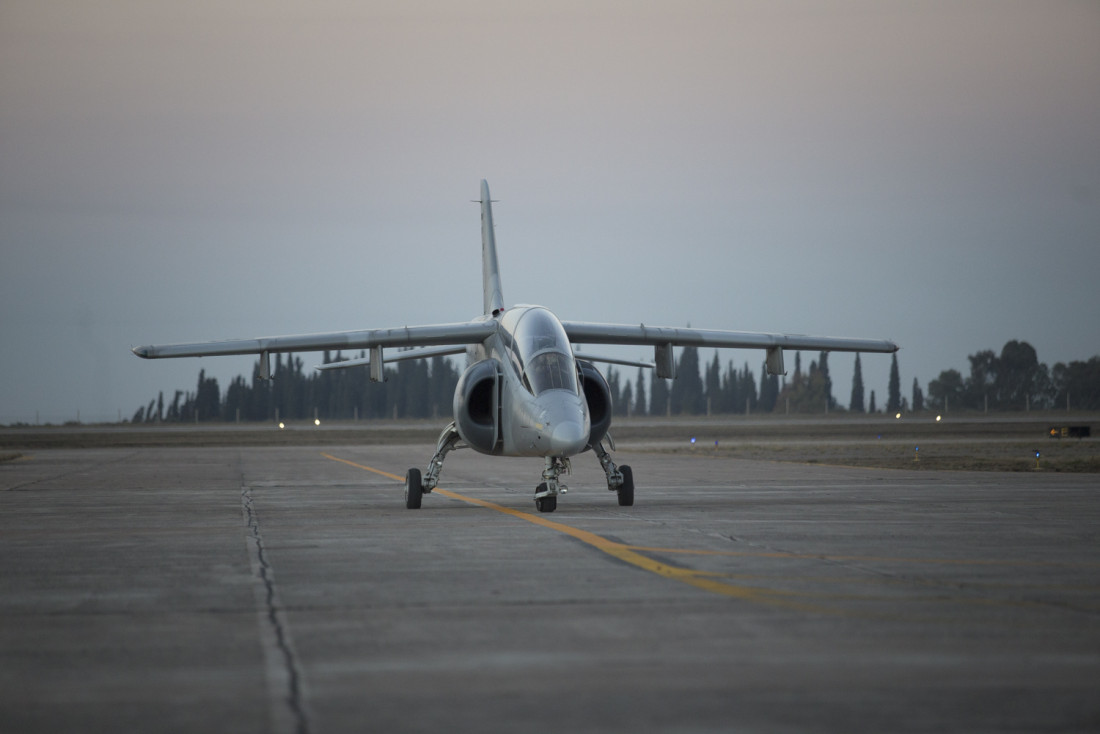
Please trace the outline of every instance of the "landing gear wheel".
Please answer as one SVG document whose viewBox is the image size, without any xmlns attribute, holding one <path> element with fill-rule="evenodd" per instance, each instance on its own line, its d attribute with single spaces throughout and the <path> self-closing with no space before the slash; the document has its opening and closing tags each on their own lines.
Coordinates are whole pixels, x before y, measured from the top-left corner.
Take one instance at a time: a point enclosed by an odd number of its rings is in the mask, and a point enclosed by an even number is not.
<svg viewBox="0 0 1100 734">
<path fill-rule="evenodd" d="M 535 498 L 536 509 L 541 513 L 547 513 L 556 511 L 556 503 L 557 497 L 553 495 L 540 497 Z M 547 483 L 540 483 L 536 489 L 536 494 L 547 491 Z"/>
<path fill-rule="evenodd" d="M 621 487 L 617 490 L 618 504 L 621 506 L 633 506 L 634 502 L 634 485 L 631 467 L 622 464 L 618 469 L 622 475 L 623 481 Z"/>
<path fill-rule="evenodd" d="M 407 509 L 420 509 L 422 502 L 423 488 L 420 469 L 412 468 L 407 471 L 405 482 L 405 501 Z"/>
</svg>

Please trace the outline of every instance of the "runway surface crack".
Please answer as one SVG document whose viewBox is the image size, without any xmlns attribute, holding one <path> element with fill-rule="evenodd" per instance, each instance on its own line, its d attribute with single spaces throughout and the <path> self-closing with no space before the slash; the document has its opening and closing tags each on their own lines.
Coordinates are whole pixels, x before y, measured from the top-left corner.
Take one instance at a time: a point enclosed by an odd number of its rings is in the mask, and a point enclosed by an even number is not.
<svg viewBox="0 0 1100 734">
<path fill-rule="evenodd" d="M 294 646 L 288 621 L 275 584 L 274 571 L 267 556 L 251 489 L 242 476 L 241 483 L 242 510 L 248 531 L 247 538 L 254 579 L 258 582 L 255 589 L 260 620 L 260 634 L 269 689 L 274 697 L 271 707 L 272 731 L 294 732 L 298 734 L 309 734 L 311 727 L 305 692 L 305 682 Z"/>
</svg>

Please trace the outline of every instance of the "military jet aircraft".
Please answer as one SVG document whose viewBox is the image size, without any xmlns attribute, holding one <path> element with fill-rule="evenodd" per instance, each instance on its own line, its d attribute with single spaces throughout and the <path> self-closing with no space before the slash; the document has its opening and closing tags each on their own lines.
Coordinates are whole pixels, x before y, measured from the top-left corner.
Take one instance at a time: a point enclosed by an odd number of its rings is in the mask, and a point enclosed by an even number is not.
<svg viewBox="0 0 1100 734">
<path fill-rule="evenodd" d="M 606 474 L 608 490 L 616 492 L 619 506 L 634 504 L 634 482 L 630 466 L 617 466 L 610 456 L 612 403 L 608 384 L 593 361 L 651 366 L 659 378 L 675 378 L 674 346 L 765 349 L 768 374 L 784 374 L 783 350 L 813 350 L 890 353 L 899 349 L 892 341 L 565 321 L 561 321 L 545 307 L 524 305 L 504 306 L 488 183 L 482 179 L 480 195 L 482 243 L 483 313 L 468 322 L 186 344 L 139 346 L 131 350 L 141 358 L 159 358 L 254 354 L 260 355 L 260 378 L 269 379 L 271 353 L 331 350 L 369 349 L 369 358 L 325 364 L 319 370 L 368 365 L 370 380 L 385 381 L 384 362 L 464 353 L 468 364 L 458 383 L 453 402 L 453 421 L 443 429 L 425 472 L 411 467 L 405 478 L 405 504 L 408 509 L 420 509 L 423 495 L 437 487 L 446 455 L 457 448 L 470 448 L 488 455 L 543 458 L 545 467 L 534 495 L 538 512 L 553 512 L 567 488 L 560 478 L 571 470 L 571 458 L 592 449 Z M 654 347 L 653 363 L 641 363 L 584 354 L 573 349 L 575 344 L 642 345 Z"/>
</svg>

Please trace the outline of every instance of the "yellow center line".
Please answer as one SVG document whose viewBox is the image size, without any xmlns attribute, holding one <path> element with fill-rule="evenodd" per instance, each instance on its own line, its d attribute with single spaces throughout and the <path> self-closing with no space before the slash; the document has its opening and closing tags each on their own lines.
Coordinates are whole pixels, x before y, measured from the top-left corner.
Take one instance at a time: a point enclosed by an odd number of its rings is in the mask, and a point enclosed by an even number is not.
<svg viewBox="0 0 1100 734">
<path fill-rule="evenodd" d="M 697 550 L 629 545 L 627 547 L 633 550 L 650 553 L 762 558 L 805 560 L 874 562 L 893 563 L 912 563 L 928 565 L 968 565 L 1048 567 L 1098 567 L 1100 563 L 1083 561 L 1077 562 L 1051 562 L 1004 559 L 965 559 L 869 556 L 847 555 L 812 554 L 785 552 Z"/>
<path fill-rule="evenodd" d="M 434 493 L 482 507 L 565 534 L 622 561 L 657 575 L 674 580 L 714 593 L 747 601 L 808 611 L 826 611 L 820 608 L 792 601 L 787 598 L 799 594 L 730 584 L 713 578 L 727 574 L 695 570 L 671 565 L 644 556 L 635 547 L 609 540 L 597 534 L 484 500 L 436 487 Z M 372 467 L 323 453 L 324 457 L 401 482 L 405 478 Z"/>
</svg>

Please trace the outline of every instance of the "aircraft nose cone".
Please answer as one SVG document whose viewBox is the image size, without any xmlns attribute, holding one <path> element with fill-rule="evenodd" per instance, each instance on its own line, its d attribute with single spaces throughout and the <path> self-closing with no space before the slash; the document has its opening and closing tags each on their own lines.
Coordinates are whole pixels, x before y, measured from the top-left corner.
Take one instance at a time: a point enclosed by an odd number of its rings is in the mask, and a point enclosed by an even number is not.
<svg viewBox="0 0 1100 734">
<path fill-rule="evenodd" d="M 587 444 L 588 436 L 581 423 L 573 421 L 563 421 L 554 426 L 550 439 L 551 448 L 554 453 L 561 456 L 569 456 L 582 452 Z"/>
</svg>

